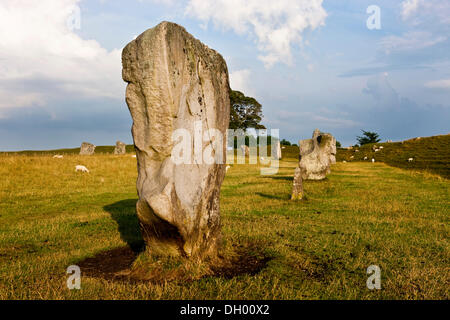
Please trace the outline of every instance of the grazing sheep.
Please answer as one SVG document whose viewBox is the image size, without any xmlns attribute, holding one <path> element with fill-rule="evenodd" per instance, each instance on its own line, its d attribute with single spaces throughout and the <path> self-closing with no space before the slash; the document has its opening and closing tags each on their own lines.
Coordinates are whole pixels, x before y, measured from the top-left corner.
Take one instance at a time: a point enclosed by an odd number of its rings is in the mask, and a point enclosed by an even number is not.
<svg viewBox="0 0 450 320">
<path fill-rule="evenodd" d="M 355 150 L 354 152 L 359 152 L 359 150 Z"/>
<path fill-rule="evenodd" d="M 365 158 L 364 156 L 364 160 L 367 160 L 368 159 L 367 155 Z"/>
<path fill-rule="evenodd" d="M 89 171 L 85 166 L 81 165 L 77 165 L 75 170 L 76 172 L 80 171 L 82 172 L 89 173 Z"/>
<path fill-rule="evenodd" d="M 384 147 L 382 146 L 380 146 L 379 149 L 384 149 Z"/>
<path fill-rule="evenodd" d="M 409 162 L 413 162 L 415 160 L 413 158 L 409 158 L 408 161 Z"/>
<path fill-rule="evenodd" d="M 375 163 L 375 159 L 373 157 L 372 159 L 372 163 Z"/>
<path fill-rule="evenodd" d="M 136 155 L 132 155 L 132 158 L 136 158 Z"/>
<path fill-rule="evenodd" d="M 380 149 L 376 149 L 373 151 L 377 152 L 381 150 Z"/>
<path fill-rule="evenodd" d="M 347 161 L 343 160 L 343 163 L 347 163 Z"/>
<path fill-rule="evenodd" d="M 229 165 L 226 167 L 226 173 L 231 167 Z"/>
<path fill-rule="evenodd" d="M 264 157 L 260 157 L 260 161 L 264 161 L 266 159 Z"/>
<path fill-rule="evenodd" d="M 354 156 L 351 156 L 350 159 L 354 159 Z"/>
<path fill-rule="evenodd" d="M 55 158 L 62 159 L 63 157 L 63 155 L 54 155 L 53 158 Z"/>
</svg>

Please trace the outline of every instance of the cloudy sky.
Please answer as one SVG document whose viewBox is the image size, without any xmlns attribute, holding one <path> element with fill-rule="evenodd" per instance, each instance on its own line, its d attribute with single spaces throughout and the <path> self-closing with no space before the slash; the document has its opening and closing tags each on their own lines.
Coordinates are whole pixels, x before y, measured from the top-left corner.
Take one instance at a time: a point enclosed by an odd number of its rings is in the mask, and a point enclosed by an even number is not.
<svg viewBox="0 0 450 320">
<path fill-rule="evenodd" d="M 136 36 L 164 20 L 180 23 L 194 36 L 221 53 L 227 61 L 232 87 L 256 98 L 263 105 L 264 123 L 267 127 L 280 129 L 281 137 L 293 141 L 310 137 L 314 128 L 333 133 L 344 145 L 353 144 L 361 129 L 379 132 L 383 139 L 401 140 L 406 138 L 450 133 L 450 1 L 434 0 L 276 0 L 127 0 L 1 0 L 0 5 L 0 150 L 47 149 L 78 146 L 83 140 L 99 145 L 113 145 L 117 139 L 131 144 L 131 120 L 124 98 L 125 85 L 121 79 L 121 49 Z M 373 11 L 366 9 L 374 4 L 380 8 L 380 28 L 368 28 L 367 19 L 374 27 Z"/>
</svg>

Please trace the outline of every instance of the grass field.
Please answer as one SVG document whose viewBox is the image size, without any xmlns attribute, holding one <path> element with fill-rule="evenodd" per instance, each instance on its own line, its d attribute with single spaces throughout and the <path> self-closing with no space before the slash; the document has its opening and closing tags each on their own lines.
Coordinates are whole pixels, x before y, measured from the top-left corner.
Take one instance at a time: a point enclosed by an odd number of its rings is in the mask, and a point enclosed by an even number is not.
<svg viewBox="0 0 450 320">
<path fill-rule="evenodd" d="M 139 247 L 141 239 L 134 207 L 137 197 L 135 188 L 136 162 L 130 155 L 118 156 L 101 154 L 89 157 L 68 154 L 62 159 L 54 159 L 50 156 L 0 155 L 0 299 L 449 299 L 450 278 L 449 221 L 449 181 L 433 174 L 412 172 L 377 163 L 352 162 L 334 164 L 330 177 L 320 182 L 305 182 L 306 201 L 296 202 L 289 201 L 296 159 L 281 161 L 279 173 L 274 176 L 261 176 L 257 166 L 234 165 L 228 172 L 221 191 L 221 208 L 225 246 L 241 248 L 255 261 L 261 262 L 255 270 L 235 276 L 207 277 L 194 281 L 175 281 L 157 284 L 146 282 L 131 283 L 120 279 L 112 280 L 110 276 L 127 268 L 134 258 L 127 246 Z M 66 268 L 73 264 L 87 265 L 98 269 L 96 275 L 82 274 L 82 290 L 68 290 Z M 366 286 L 366 268 L 376 264 L 381 267 L 382 290 L 369 291 Z M 75 173 L 74 168 L 78 163 L 90 168 L 90 174 Z M 107 266 L 94 266 L 100 261 L 106 261 Z"/>
</svg>

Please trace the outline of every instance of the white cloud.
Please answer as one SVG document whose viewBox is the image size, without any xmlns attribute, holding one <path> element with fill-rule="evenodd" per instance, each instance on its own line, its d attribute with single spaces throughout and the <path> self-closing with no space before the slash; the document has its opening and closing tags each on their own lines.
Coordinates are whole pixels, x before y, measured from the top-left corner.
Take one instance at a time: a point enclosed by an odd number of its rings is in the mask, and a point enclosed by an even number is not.
<svg viewBox="0 0 450 320">
<path fill-rule="evenodd" d="M 404 21 L 412 21 L 414 25 L 425 24 L 437 24 L 450 25 L 450 1 L 434 0 L 406 0 L 401 3 L 401 16 Z"/>
<path fill-rule="evenodd" d="M 425 86 L 429 88 L 440 89 L 450 89 L 450 79 L 441 79 L 443 80 L 438 80 L 432 81 L 425 83 Z"/>
<path fill-rule="evenodd" d="M 415 13 L 419 7 L 419 6 L 422 2 L 422 0 L 406 0 L 401 3 L 402 9 L 401 14 L 403 19 L 405 20 Z"/>
<path fill-rule="evenodd" d="M 251 81 L 250 77 L 251 73 L 252 72 L 248 69 L 244 69 L 242 70 L 238 70 L 230 73 L 229 78 L 230 76 L 230 85 L 233 90 L 241 91 L 242 92 L 246 95 L 254 95 L 253 91 L 248 85 Z"/>
<path fill-rule="evenodd" d="M 291 49 L 293 45 L 302 43 L 302 34 L 307 28 L 314 29 L 324 25 L 327 14 L 322 5 L 323 0 L 279 0 L 275 1 L 271 0 L 190 0 L 186 10 L 187 14 L 196 18 L 206 25 L 210 21 L 217 27 L 227 30 L 231 29 L 240 35 L 250 35 L 256 37 L 256 42 L 259 50 L 265 53 L 258 58 L 265 63 L 265 67 L 270 67 L 279 62 L 292 64 L 292 56 Z"/>
<path fill-rule="evenodd" d="M 2 0 L 0 4 L 0 76 L 1 86 L 8 90 L 0 90 L 0 108 L 7 107 L 27 106 L 43 104 L 50 99 L 64 97 L 69 95 L 119 98 L 123 97 L 123 85 L 121 79 L 121 73 L 120 50 L 107 51 L 97 42 L 93 40 L 85 40 L 69 29 L 74 20 L 72 8 L 77 8 L 78 0 L 43 0 L 37 1 L 15 0 Z M 23 83 L 35 83 L 25 87 Z"/>
<path fill-rule="evenodd" d="M 430 47 L 447 40 L 447 37 L 442 35 L 433 35 L 432 33 L 424 31 L 414 31 L 405 33 L 401 36 L 388 36 L 381 39 L 380 44 L 387 55 L 393 52 L 398 52 L 413 51 Z"/>
</svg>

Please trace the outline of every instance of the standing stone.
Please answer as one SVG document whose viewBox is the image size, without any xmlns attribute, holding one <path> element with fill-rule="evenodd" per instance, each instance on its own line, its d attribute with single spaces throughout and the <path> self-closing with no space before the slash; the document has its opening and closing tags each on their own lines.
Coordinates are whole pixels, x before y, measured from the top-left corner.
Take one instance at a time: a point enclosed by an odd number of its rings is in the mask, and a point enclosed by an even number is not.
<svg viewBox="0 0 450 320">
<path fill-rule="evenodd" d="M 116 144 L 114 152 L 115 155 L 122 155 L 126 154 L 126 144 L 120 141 L 117 141 Z"/>
<path fill-rule="evenodd" d="M 281 141 L 277 140 L 276 152 L 275 159 L 277 160 L 281 160 L 282 156 L 282 154 L 280 142 Z"/>
<path fill-rule="evenodd" d="M 293 190 L 291 198 L 293 200 L 299 200 L 303 199 L 303 193 L 304 195 L 303 187 L 302 176 L 300 167 L 297 167 L 295 170 L 293 184 Z"/>
<path fill-rule="evenodd" d="M 137 205 L 137 213 L 147 250 L 153 255 L 190 257 L 198 259 L 212 258 L 216 257 L 221 243 L 221 225 L 219 203 L 220 190 L 225 174 L 226 139 L 211 136 L 208 130 L 214 129 L 225 138 L 229 122 L 230 107 L 229 92 L 229 82 L 227 66 L 221 55 L 200 42 L 191 35 L 182 27 L 174 23 L 164 22 L 144 32 L 125 47 L 122 54 L 123 78 L 128 84 L 126 92 L 126 100 L 133 120 L 132 133 L 137 154 L 138 170 L 137 188 L 139 199 Z M 174 148 L 179 142 L 171 140 L 174 133 L 183 133 L 183 137 L 191 139 L 187 145 L 193 147 L 183 151 L 183 159 L 190 160 L 177 165 L 171 158 Z M 222 162 L 209 164 L 202 160 L 202 150 L 216 146 L 211 153 L 224 158 Z M 197 140 L 199 124 L 203 132 Z M 196 149 L 196 140 L 200 146 L 200 152 Z"/>
<path fill-rule="evenodd" d="M 95 151 L 96 146 L 92 144 L 87 142 L 83 142 L 81 145 L 80 150 L 80 155 L 93 155 Z"/>
<path fill-rule="evenodd" d="M 302 140 L 299 141 L 300 152 L 299 161 L 299 168 L 300 166 L 303 180 L 321 180 L 325 178 L 327 174 L 331 173 L 330 166 L 331 164 L 336 162 L 335 153 L 336 155 L 336 140 L 330 133 L 323 133 L 316 129 L 313 134 L 312 139 Z"/>
<path fill-rule="evenodd" d="M 241 145 L 241 148 L 240 146 L 243 155 L 246 157 L 249 157 L 249 147 L 246 145 Z"/>
</svg>

